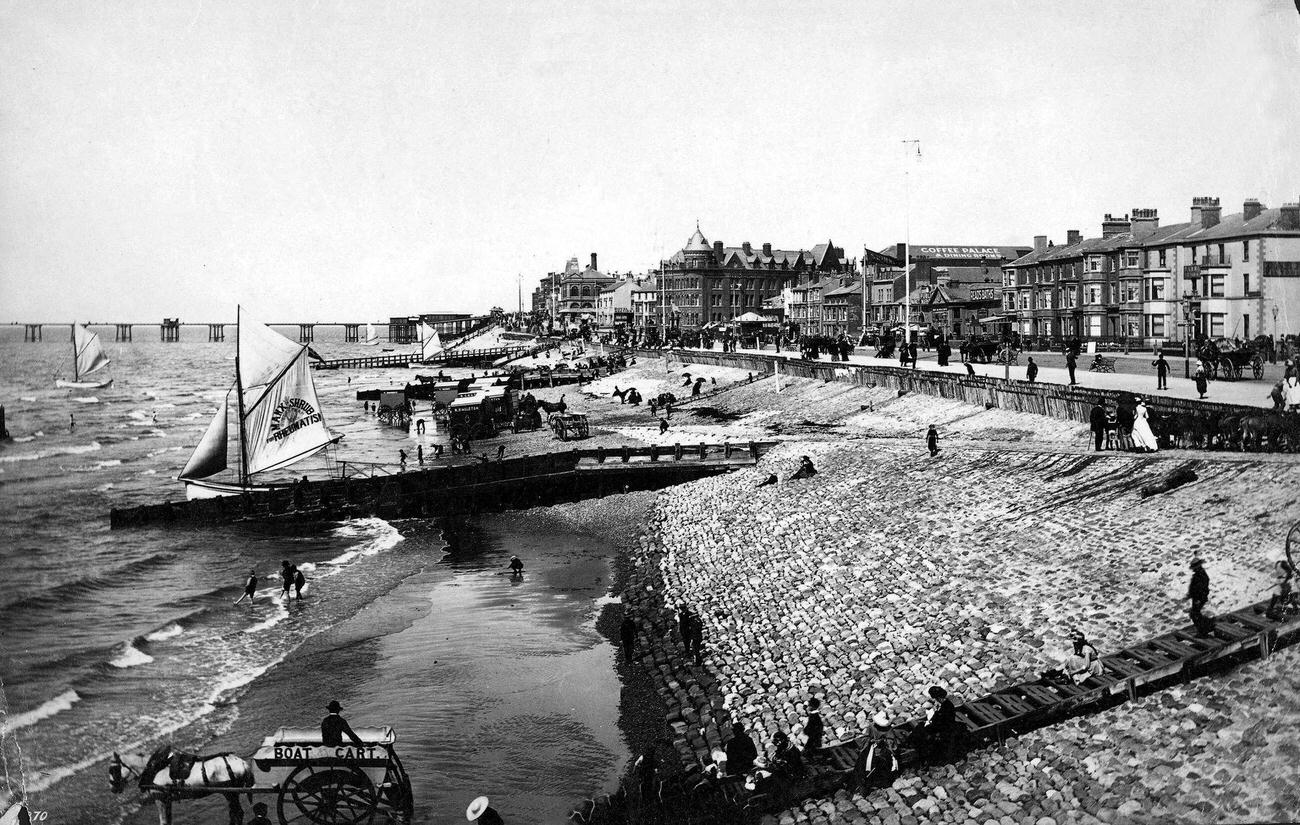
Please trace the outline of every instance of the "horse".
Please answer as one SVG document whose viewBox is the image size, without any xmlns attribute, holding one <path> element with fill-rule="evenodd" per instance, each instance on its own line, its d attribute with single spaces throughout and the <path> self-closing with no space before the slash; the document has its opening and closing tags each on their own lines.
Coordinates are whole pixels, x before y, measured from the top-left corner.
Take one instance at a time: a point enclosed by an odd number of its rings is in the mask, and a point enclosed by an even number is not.
<svg viewBox="0 0 1300 825">
<path fill-rule="evenodd" d="M 180 751 L 169 745 L 164 745 L 148 756 L 136 753 L 122 754 L 114 751 L 108 772 L 112 793 L 121 793 L 134 780 L 143 794 L 154 800 L 157 807 L 160 825 L 172 825 L 172 800 L 199 798 L 211 794 L 204 788 L 251 788 L 255 782 L 253 769 L 247 760 L 232 753 L 222 753 L 205 756 L 198 756 Z M 238 793 L 225 794 L 229 811 L 229 825 L 242 825 L 244 816 Z M 253 799 L 251 792 L 248 796 L 251 806 Z"/>
<path fill-rule="evenodd" d="M 619 398 L 621 405 L 625 403 L 625 396 L 631 389 L 620 389 L 616 384 L 610 396 Z"/>
<path fill-rule="evenodd" d="M 539 399 L 537 403 L 539 408 L 547 413 L 562 413 L 567 409 L 567 405 L 564 399 L 566 395 L 562 394 L 558 402 L 549 402 Z"/>
</svg>

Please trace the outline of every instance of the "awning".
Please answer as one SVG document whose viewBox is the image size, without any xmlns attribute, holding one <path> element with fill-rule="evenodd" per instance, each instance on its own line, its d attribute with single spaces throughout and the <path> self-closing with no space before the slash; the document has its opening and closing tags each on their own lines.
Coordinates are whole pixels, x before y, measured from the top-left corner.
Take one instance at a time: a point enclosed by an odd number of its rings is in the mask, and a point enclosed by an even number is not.
<svg viewBox="0 0 1300 825">
<path fill-rule="evenodd" d="M 1003 315 L 995 315 L 976 319 L 977 323 L 983 324 L 988 323 L 1001 323 L 1013 321 L 1015 319 L 1011 316 Z"/>
<path fill-rule="evenodd" d="M 767 321 L 768 319 L 751 311 L 734 318 L 734 321 L 741 323 L 762 323 Z"/>
</svg>

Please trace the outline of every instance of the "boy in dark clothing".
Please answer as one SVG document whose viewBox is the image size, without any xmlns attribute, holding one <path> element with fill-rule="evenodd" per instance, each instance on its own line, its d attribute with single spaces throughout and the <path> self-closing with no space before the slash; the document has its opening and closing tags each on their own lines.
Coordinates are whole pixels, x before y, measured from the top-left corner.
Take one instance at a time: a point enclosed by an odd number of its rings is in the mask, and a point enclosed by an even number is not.
<svg viewBox="0 0 1300 825">
<path fill-rule="evenodd" d="M 1189 615 L 1200 636 L 1209 636 L 1214 623 L 1203 615 L 1202 610 L 1208 601 L 1209 591 L 1209 580 L 1201 559 L 1195 557 L 1190 564 L 1192 573 L 1186 598 L 1191 600 Z"/>
<path fill-rule="evenodd" d="M 931 457 L 936 456 L 939 452 L 937 445 L 938 436 L 935 425 L 930 425 L 926 437 L 927 446 Z"/>
<path fill-rule="evenodd" d="M 1032 356 L 1029 355 L 1026 373 L 1026 377 L 1028 381 L 1033 382 L 1035 381 L 1039 370 L 1038 366 L 1034 361 Z"/>
<path fill-rule="evenodd" d="M 824 724 L 820 711 L 820 699 L 813 697 L 808 700 L 808 717 L 804 725 L 804 732 L 807 738 L 805 746 L 805 751 L 811 759 L 815 751 L 820 750 L 824 734 Z"/>
<path fill-rule="evenodd" d="M 288 600 L 293 580 L 293 568 L 287 560 L 282 560 L 282 587 L 281 596 Z"/>
<path fill-rule="evenodd" d="M 302 590 L 305 585 L 305 577 L 301 570 L 295 566 L 293 569 L 294 572 L 293 581 L 295 592 L 296 600 L 301 602 L 301 594 Z"/>
</svg>

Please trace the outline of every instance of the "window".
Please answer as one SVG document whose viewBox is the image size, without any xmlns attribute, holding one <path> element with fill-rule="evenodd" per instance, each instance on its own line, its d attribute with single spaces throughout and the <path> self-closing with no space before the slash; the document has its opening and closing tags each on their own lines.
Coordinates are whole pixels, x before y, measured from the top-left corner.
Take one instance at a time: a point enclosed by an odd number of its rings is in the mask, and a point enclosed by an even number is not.
<svg viewBox="0 0 1300 825">
<path fill-rule="evenodd" d="M 1225 276 L 1221 275 L 1212 275 L 1210 278 L 1210 297 L 1224 297 L 1225 293 Z"/>
<path fill-rule="evenodd" d="M 1145 299 L 1152 301 L 1160 301 L 1165 299 L 1166 282 L 1164 278 L 1157 278 L 1153 279 L 1146 279 L 1145 284 L 1146 292 Z"/>
<path fill-rule="evenodd" d="M 1160 268 L 1166 267 L 1166 250 L 1162 249 L 1158 253 L 1158 259 Z"/>
<path fill-rule="evenodd" d="M 1102 294 L 1103 290 L 1101 285 L 1093 284 L 1095 285 L 1089 285 L 1085 288 L 1084 305 L 1097 305 L 1102 303 Z"/>
<path fill-rule="evenodd" d="M 1250 272 L 1245 272 L 1242 276 L 1242 282 L 1243 294 L 1249 295 L 1251 291 L 1250 282 Z"/>
<path fill-rule="evenodd" d="M 1068 288 L 1062 291 L 1062 306 L 1065 308 L 1072 308 L 1076 306 L 1076 290 L 1073 288 Z"/>
<path fill-rule="evenodd" d="M 1092 272 L 1097 272 L 1101 271 L 1102 265 L 1102 256 L 1095 255 L 1089 257 L 1087 261 L 1087 271 Z"/>
<path fill-rule="evenodd" d="M 1029 297 L 1030 299 L 1029 293 L 1020 293 L 1020 309 L 1028 309 L 1030 306 Z"/>
<path fill-rule="evenodd" d="M 1088 337 L 1101 337 L 1101 332 L 1102 316 L 1090 316 L 1087 320 L 1087 333 Z"/>
<path fill-rule="evenodd" d="M 1250 261 L 1249 252 L 1249 240 L 1242 240 L 1242 261 Z"/>
<path fill-rule="evenodd" d="M 1165 319 L 1164 315 L 1145 315 L 1145 336 L 1152 338 L 1160 338 L 1165 336 Z"/>
<path fill-rule="evenodd" d="M 1049 307 L 1048 295 L 1045 291 L 1039 293 L 1037 297 L 1037 305 L 1039 309 L 1045 309 Z"/>
<path fill-rule="evenodd" d="M 1125 264 L 1126 268 L 1137 268 L 1139 265 L 1139 252 L 1135 250 L 1125 251 Z"/>
<path fill-rule="evenodd" d="M 1123 287 L 1122 291 L 1123 295 L 1122 300 L 1127 303 L 1137 302 L 1141 300 L 1140 289 L 1137 284 L 1130 283 L 1126 283 Z"/>
<path fill-rule="evenodd" d="M 716 292 L 711 294 L 711 306 L 716 307 L 720 307 L 722 304 L 722 295 Z"/>
<path fill-rule="evenodd" d="M 1225 314 L 1221 313 L 1209 313 L 1209 336 L 1215 338 L 1219 338 L 1224 336 L 1225 324 Z"/>
</svg>

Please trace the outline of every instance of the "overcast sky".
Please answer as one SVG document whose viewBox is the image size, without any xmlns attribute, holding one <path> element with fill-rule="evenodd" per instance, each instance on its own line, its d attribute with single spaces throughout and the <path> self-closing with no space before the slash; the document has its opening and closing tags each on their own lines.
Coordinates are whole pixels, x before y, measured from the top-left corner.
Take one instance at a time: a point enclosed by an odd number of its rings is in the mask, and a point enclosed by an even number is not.
<svg viewBox="0 0 1300 825">
<path fill-rule="evenodd" d="M 639 2 L 314 2 L 17 0 L 0 7 L 0 321 L 233 319 L 236 302 L 275 320 L 375 320 L 396 314 L 515 306 L 518 273 L 526 294 L 545 273 L 596 251 L 606 271 L 643 271 L 685 243 L 698 221 L 708 239 L 798 249 L 831 239 L 854 255 L 904 239 L 906 167 L 913 243 L 1024 244 L 1040 233 L 1060 241 L 1071 227 L 1098 235 L 1101 214 L 1154 206 L 1165 223 L 1185 221 L 1193 195 L 1220 195 L 1227 215 L 1255 196 L 1271 207 L 1300 198 L 1300 19 L 1293 0 L 1122 2 Z M 905 164 L 904 139 L 921 140 L 920 160 Z"/>
</svg>

